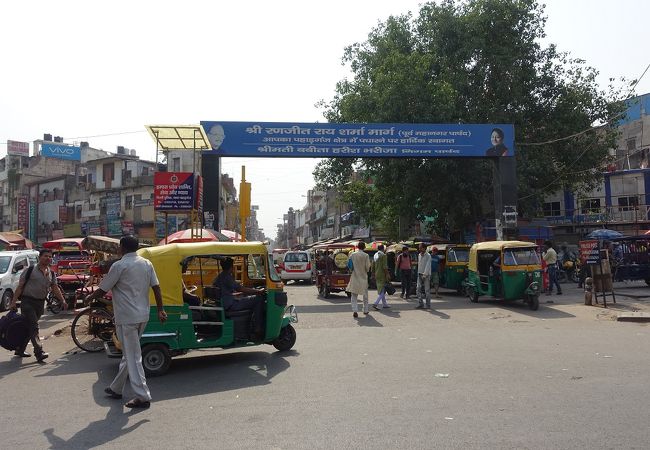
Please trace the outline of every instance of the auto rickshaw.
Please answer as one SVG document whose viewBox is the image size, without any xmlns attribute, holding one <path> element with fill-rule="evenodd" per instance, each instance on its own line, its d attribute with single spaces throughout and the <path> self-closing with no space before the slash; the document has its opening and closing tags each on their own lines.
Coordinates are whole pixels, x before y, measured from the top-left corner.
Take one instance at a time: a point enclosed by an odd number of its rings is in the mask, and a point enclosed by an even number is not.
<svg viewBox="0 0 650 450">
<path fill-rule="evenodd" d="M 153 293 L 150 293 L 150 318 L 141 340 L 143 366 L 148 376 L 163 375 L 170 366 L 172 357 L 184 354 L 193 349 L 246 347 L 263 344 L 271 344 L 280 351 L 292 349 L 297 335 L 291 324 L 298 321 L 297 314 L 293 305 L 287 305 L 287 295 L 283 290 L 283 284 L 273 265 L 272 256 L 262 242 L 200 242 L 171 244 L 137 250 L 139 255 L 151 261 L 157 274 L 168 319 L 163 325 L 159 322 Z M 225 311 L 221 304 L 220 293 L 211 283 L 221 270 L 220 261 L 226 258 L 234 259 L 233 274 L 237 282 L 248 287 L 264 288 L 263 299 L 265 303 L 265 331 L 262 340 L 255 341 L 250 332 L 251 310 Z M 122 357 L 116 337 L 104 345 L 109 356 Z M 193 298 L 198 300 L 199 306 L 191 306 L 186 294 L 193 290 Z"/>
<path fill-rule="evenodd" d="M 445 288 L 455 290 L 460 294 L 463 290 L 463 282 L 467 276 L 467 270 L 469 261 L 470 245 L 464 244 L 435 244 L 428 247 L 426 251 L 431 252 L 434 247 L 438 250 L 438 255 L 441 259 L 440 276 L 439 286 Z"/>
<path fill-rule="evenodd" d="M 527 303 L 531 310 L 537 310 L 539 306 L 539 297 L 542 286 L 542 272 L 540 259 L 534 243 L 518 241 L 493 241 L 474 244 L 471 248 L 469 256 L 468 277 L 463 283 L 467 294 L 472 302 L 478 302 L 480 296 L 489 296 L 493 299 L 509 301 L 522 299 Z"/>
<path fill-rule="evenodd" d="M 315 279 L 316 285 L 319 295 L 323 298 L 328 298 L 332 292 L 344 292 L 350 280 L 350 272 L 347 266 L 350 252 L 354 250 L 354 246 L 349 243 L 331 243 L 329 244 L 323 244 L 313 247 L 316 260 L 316 272 Z"/>
</svg>

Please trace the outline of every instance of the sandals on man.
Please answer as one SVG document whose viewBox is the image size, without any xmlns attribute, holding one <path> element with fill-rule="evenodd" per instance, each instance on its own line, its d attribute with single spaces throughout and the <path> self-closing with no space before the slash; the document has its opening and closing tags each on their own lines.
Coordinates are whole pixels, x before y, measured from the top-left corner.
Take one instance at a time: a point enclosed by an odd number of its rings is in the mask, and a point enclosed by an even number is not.
<svg viewBox="0 0 650 450">
<path fill-rule="evenodd" d="M 107 395 L 107 397 L 114 399 L 122 399 L 122 395 L 114 391 L 109 387 L 108 387 L 104 389 L 104 391 Z"/>
<path fill-rule="evenodd" d="M 129 408 L 140 408 L 145 409 L 150 407 L 150 401 L 145 401 L 138 398 L 136 398 L 126 403 L 125 406 Z"/>
</svg>

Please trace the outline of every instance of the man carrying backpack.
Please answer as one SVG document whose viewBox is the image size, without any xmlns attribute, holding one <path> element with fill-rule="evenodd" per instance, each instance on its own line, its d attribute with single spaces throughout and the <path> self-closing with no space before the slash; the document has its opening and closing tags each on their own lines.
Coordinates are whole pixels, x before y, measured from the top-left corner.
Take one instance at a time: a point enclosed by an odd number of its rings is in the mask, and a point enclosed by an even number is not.
<svg viewBox="0 0 650 450">
<path fill-rule="evenodd" d="M 39 260 L 38 264 L 23 271 L 17 288 L 10 305 L 10 309 L 17 310 L 16 301 L 21 299 L 21 314 L 29 323 L 29 336 L 22 346 L 15 351 L 15 356 L 26 357 L 32 356 L 25 351 L 29 340 L 31 340 L 37 362 L 43 362 L 49 355 L 43 351 L 39 335 L 40 331 L 38 321 L 43 314 L 47 295 L 50 289 L 66 310 L 67 304 L 63 295 L 57 284 L 55 275 L 50 268 L 52 256 L 52 250 L 42 248 L 39 252 Z"/>
</svg>

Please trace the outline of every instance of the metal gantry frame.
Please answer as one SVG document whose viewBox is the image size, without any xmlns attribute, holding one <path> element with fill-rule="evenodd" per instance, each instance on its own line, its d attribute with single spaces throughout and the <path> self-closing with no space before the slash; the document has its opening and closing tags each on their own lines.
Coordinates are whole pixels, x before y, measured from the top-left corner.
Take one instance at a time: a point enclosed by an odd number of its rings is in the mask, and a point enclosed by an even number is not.
<svg viewBox="0 0 650 450">
<path fill-rule="evenodd" d="M 156 143 L 156 170 L 158 167 L 159 159 L 159 155 L 163 155 L 167 157 L 169 152 L 173 150 L 181 150 L 192 151 L 193 155 L 193 174 L 195 175 L 201 171 L 201 163 L 202 159 L 197 159 L 197 152 L 211 150 L 211 145 L 207 136 L 201 125 L 148 125 L 146 128 Z M 202 238 L 203 221 L 199 210 L 193 207 L 190 213 L 191 240 Z M 164 212 L 165 220 L 165 243 L 167 243 L 168 231 L 168 212 Z"/>
</svg>

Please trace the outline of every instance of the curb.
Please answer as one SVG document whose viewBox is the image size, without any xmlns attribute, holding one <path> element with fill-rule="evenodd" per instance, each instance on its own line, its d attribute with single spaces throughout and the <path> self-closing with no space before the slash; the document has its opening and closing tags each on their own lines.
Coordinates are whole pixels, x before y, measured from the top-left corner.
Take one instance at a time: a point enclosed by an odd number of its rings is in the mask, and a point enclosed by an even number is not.
<svg viewBox="0 0 650 450">
<path fill-rule="evenodd" d="M 642 312 L 627 312 L 623 313 L 619 313 L 617 317 L 617 321 L 624 322 L 650 322 L 650 313 Z"/>
</svg>

